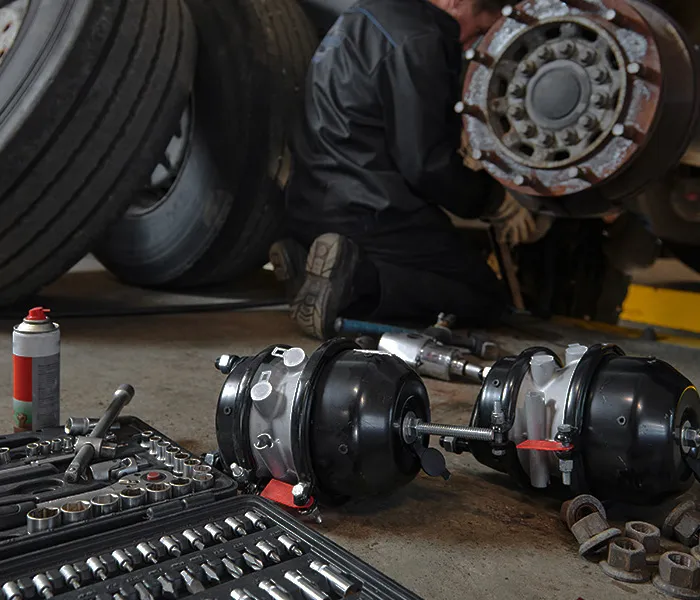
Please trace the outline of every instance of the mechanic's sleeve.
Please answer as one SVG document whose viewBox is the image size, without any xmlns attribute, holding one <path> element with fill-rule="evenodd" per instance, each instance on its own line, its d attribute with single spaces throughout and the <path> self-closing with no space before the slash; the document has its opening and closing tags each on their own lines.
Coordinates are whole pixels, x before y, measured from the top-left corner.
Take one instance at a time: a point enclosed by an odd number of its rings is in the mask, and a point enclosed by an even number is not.
<svg viewBox="0 0 700 600">
<path fill-rule="evenodd" d="M 484 171 L 473 171 L 464 166 L 462 157 L 458 153 L 461 137 L 461 117 L 454 112 L 454 105 L 457 99 L 459 73 L 454 70 L 460 65 L 450 65 L 444 40 L 433 33 L 408 40 L 389 54 L 378 71 L 379 88 L 385 114 L 389 150 L 403 177 L 420 196 L 445 208 L 462 218 L 477 218 L 490 206 L 502 199 L 502 188 Z"/>
</svg>

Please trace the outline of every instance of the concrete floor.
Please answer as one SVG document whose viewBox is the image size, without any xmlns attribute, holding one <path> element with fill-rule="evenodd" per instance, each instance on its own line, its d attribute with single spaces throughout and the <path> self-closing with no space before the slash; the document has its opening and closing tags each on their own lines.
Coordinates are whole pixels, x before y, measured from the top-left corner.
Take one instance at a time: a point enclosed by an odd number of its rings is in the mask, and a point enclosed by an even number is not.
<svg viewBox="0 0 700 600">
<path fill-rule="evenodd" d="M 651 584 L 636 586 L 613 583 L 596 564 L 579 558 L 574 539 L 558 519 L 559 501 L 519 491 L 506 477 L 480 466 L 470 456 L 448 457 L 452 478 L 447 482 L 422 476 L 389 498 L 372 501 L 338 511 L 324 511 L 324 522 L 317 529 L 422 597 L 430 600 L 526 598 L 583 598 L 660 598 Z M 62 320 L 62 415 L 101 415 L 115 388 L 124 381 L 133 384 L 138 391 L 128 410 L 163 431 L 194 452 L 215 448 L 214 411 L 223 377 L 213 368 L 213 359 L 221 353 L 255 353 L 271 343 L 282 342 L 313 350 L 316 343 L 301 337 L 284 312 L 267 310 L 258 312 L 197 314 L 147 317 L 68 319 Z M 611 341 L 589 331 L 578 331 L 551 324 L 533 324 L 523 329 L 498 334 L 506 352 L 516 352 L 535 343 L 545 343 L 560 351 L 569 341 Z M 464 422 L 468 419 L 478 387 L 429 381 L 435 421 Z M 700 375 L 699 351 L 662 344 L 629 340 L 620 344 L 630 353 L 655 354 L 670 361 L 697 381 Z M 11 350 L 10 340 L 11 322 L 3 321 L 0 326 L 6 334 L 0 337 L 0 388 L 8 391 L 0 415 L 10 430 Z M 643 517 L 660 519 L 668 509 L 668 505 Z M 630 512 L 620 518 L 637 516 Z"/>
</svg>

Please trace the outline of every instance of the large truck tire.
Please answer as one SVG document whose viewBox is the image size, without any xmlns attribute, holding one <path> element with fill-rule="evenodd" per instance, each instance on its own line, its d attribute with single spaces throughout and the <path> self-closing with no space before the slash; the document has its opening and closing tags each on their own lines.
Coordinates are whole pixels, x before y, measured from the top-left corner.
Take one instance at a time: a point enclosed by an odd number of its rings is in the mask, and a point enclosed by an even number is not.
<svg viewBox="0 0 700 600">
<path fill-rule="evenodd" d="M 179 0 L 19 0 L 0 9 L 14 33 L 0 64 L 0 304 L 8 304 L 34 292 L 54 280 L 82 258 L 94 242 L 132 200 L 134 191 L 143 187 L 168 142 L 190 93 L 196 56 L 196 35 L 185 5 Z"/>
<path fill-rule="evenodd" d="M 189 113 L 183 120 L 183 138 L 173 182 L 158 194 L 138 198 L 120 220 L 114 224 L 95 253 L 102 263 L 124 282 L 138 285 L 169 288 L 185 288 L 229 282 L 265 264 L 269 247 L 280 231 L 283 218 L 283 191 L 289 172 L 288 136 L 298 113 L 307 67 L 318 42 L 315 32 L 296 0 L 186 0 L 200 34 L 196 80 Z"/>
</svg>

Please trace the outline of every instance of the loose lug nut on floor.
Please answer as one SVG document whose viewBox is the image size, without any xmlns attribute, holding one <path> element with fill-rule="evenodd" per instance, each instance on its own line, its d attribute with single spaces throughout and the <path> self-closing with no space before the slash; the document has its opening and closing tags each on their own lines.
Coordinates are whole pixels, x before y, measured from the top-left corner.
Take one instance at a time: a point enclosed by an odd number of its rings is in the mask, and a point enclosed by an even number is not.
<svg viewBox="0 0 700 600">
<path fill-rule="evenodd" d="M 569 529 L 578 521 L 584 517 L 592 513 L 597 512 L 605 519 L 607 515 L 604 506 L 595 496 L 584 494 L 566 501 L 562 504 L 560 516 L 562 521 L 566 524 Z"/>
<path fill-rule="evenodd" d="M 700 598 L 700 562 L 689 554 L 674 551 L 664 553 L 659 560 L 659 573 L 654 576 L 653 583 L 656 588 L 667 595 L 677 598 L 691 600 Z"/>
<path fill-rule="evenodd" d="M 659 528 L 652 524 L 641 521 L 632 521 L 627 523 L 626 522 L 624 536 L 637 541 L 643 545 L 646 552 L 646 560 L 647 564 L 652 565 L 658 564 L 661 554 L 661 532 Z"/>
<path fill-rule="evenodd" d="M 573 523 L 570 529 L 579 544 L 579 555 L 586 557 L 596 553 L 604 549 L 609 541 L 621 535 L 621 531 L 617 528 L 611 527 L 601 513 L 597 511 L 586 515 Z"/>
<path fill-rule="evenodd" d="M 642 543 L 631 538 L 621 537 L 611 541 L 608 548 L 608 555 L 607 560 L 602 561 L 600 565 L 603 571 L 612 578 L 618 581 L 629 583 L 641 583 L 649 580 L 650 576 L 646 561 L 646 552 Z"/>
<path fill-rule="evenodd" d="M 697 546 L 699 540 L 698 538 L 700 531 L 700 514 L 694 501 L 690 500 L 680 504 L 670 512 L 663 524 L 662 532 L 664 536 L 670 539 L 674 539 L 689 547 Z"/>
</svg>

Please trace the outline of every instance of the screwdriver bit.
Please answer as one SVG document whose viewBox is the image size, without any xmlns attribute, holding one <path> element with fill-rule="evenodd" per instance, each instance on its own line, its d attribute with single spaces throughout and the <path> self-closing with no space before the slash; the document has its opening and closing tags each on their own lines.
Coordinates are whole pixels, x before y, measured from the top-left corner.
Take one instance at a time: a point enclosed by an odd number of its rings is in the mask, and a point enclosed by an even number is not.
<svg viewBox="0 0 700 600">
<path fill-rule="evenodd" d="M 283 588 L 279 586 L 272 580 L 264 580 L 259 583 L 259 587 L 269 595 L 274 600 L 294 600 L 293 596 L 290 594 Z"/>
<path fill-rule="evenodd" d="M 205 591 L 205 588 L 201 582 L 197 579 L 194 576 L 188 569 L 185 569 L 179 572 L 184 582 L 187 589 L 190 594 L 196 594 Z"/>
<path fill-rule="evenodd" d="M 140 542 L 136 547 L 146 561 L 156 564 L 158 563 L 158 558 L 154 548 L 150 544 L 146 542 Z"/>
<path fill-rule="evenodd" d="M 134 584 L 134 587 L 137 591 L 139 595 L 139 600 L 155 600 L 154 597 L 148 589 L 143 583 L 139 582 Z"/>
<path fill-rule="evenodd" d="M 261 516 L 254 511 L 247 511 L 244 516 L 251 521 L 254 526 L 261 530 L 267 529 L 267 527 L 263 520 Z"/>
<path fill-rule="evenodd" d="M 133 572 L 133 563 L 130 556 L 122 549 L 118 549 L 114 551 L 113 550 L 112 555 L 121 569 L 129 572 Z"/>
<path fill-rule="evenodd" d="M 76 570 L 71 565 L 67 564 L 62 566 L 59 570 L 59 572 L 64 579 L 67 584 L 71 586 L 75 589 L 79 589 L 81 584 L 80 581 L 80 577 Z"/>
<path fill-rule="evenodd" d="M 234 563 L 231 559 L 227 557 L 222 557 L 222 563 L 229 574 L 234 578 L 238 578 L 242 577 L 245 573 L 241 567 Z"/>
<path fill-rule="evenodd" d="M 172 582 L 164 576 L 160 575 L 157 579 L 158 583 L 161 585 L 162 591 L 163 596 L 168 599 L 172 599 L 176 598 L 176 591 L 174 586 Z"/>
<path fill-rule="evenodd" d="M 293 539 L 286 534 L 282 534 L 276 539 L 284 546 L 286 550 L 293 554 L 297 556 L 303 556 L 304 552 L 300 545 Z"/>
<path fill-rule="evenodd" d="M 249 553 L 250 552 L 243 551 L 242 556 L 245 561 L 252 569 L 257 570 L 262 570 L 265 566 L 263 561 Z"/>
<path fill-rule="evenodd" d="M 217 525 L 213 523 L 209 523 L 204 526 L 205 530 L 212 538 L 220 543 L 225 543 L 228 541 L 224 535 L 224 531 Z"/>
<path fill-rule="evenodd" d="M 240 536 L 244 536 L 247 535 L 247 531 L 245 527 L 244 523 L 235 517 L 227 517 L 224 522 L 227 526 L 231 528 L 233 532 L 234 532 Z"/>
<path fill-rule="evenodd" d="M 200 566 L 206 578 L 209 582 L 214 582 L 218 584 L 222 582 L 221 581 L 218 575 L 214 569 L 210 565 L 206 563 L 202 563 Z"/>
<path fill-rule="evenodd" d="M 166 535 L 160 538 L 160 543 L 165 547 L 168 554 L 174 557 L 179 557 L 181 554 L 181 549 L 180 545 L 176 540 L 171 537 Z"/>
<path fill-rule="evenodd" d="M 34 576 L 32 580 L 37 591 L 41 596 L 47 600 L 50 600 L 54 596 L 53 592 L 53 588 L 50 581 L 46 575 L 41 573 Z"/>
<path fill-rule="evenodd" d="M 13 581 L 5 583 L 2 587 L 3 591 L 7 600 L 23 600 L 23 595 L 18 585 Z"/>
<path fill-rule="evenodd" d="M 256 543 L 256 547 L 263 553 L 265 557 L 272 561 L 276 563 L 281 563 L 281 558 L 278 553 L 277 549 L 268 542 L 264 540 L 261 540 Z"/>
<path fill-rule="evenodd" d="M 236 589 L 232 590 L 230 595 L 233 600 L 257 600 L 257 598 L 250 593 L 247 589 L 243 588 L 244 589 Z"/>
<path fill-rule="evenodd" d="M 91 571 L 94 577 L 98 578 L 104 582 L 108 577 L 106 569 L 104 564 L 99 558 L 95 557 L 89 557 L 86 561 L 87 565 Z"/>
<path fill-rule="evenodd" d="M 187 529 L 182 532 L 182 534 L 194 548 L 201 551 L 206 547 L 203 541 L 202 536 L 197 532 L 191 529 Z"/>
<path fill-rule="evenodd" d="M 284 577 L 299 589 L 311 600 L 330 600 L 329 596 L 314 583 L 303 575 L 297 570 L 285 572 Z"/>
</svg>

